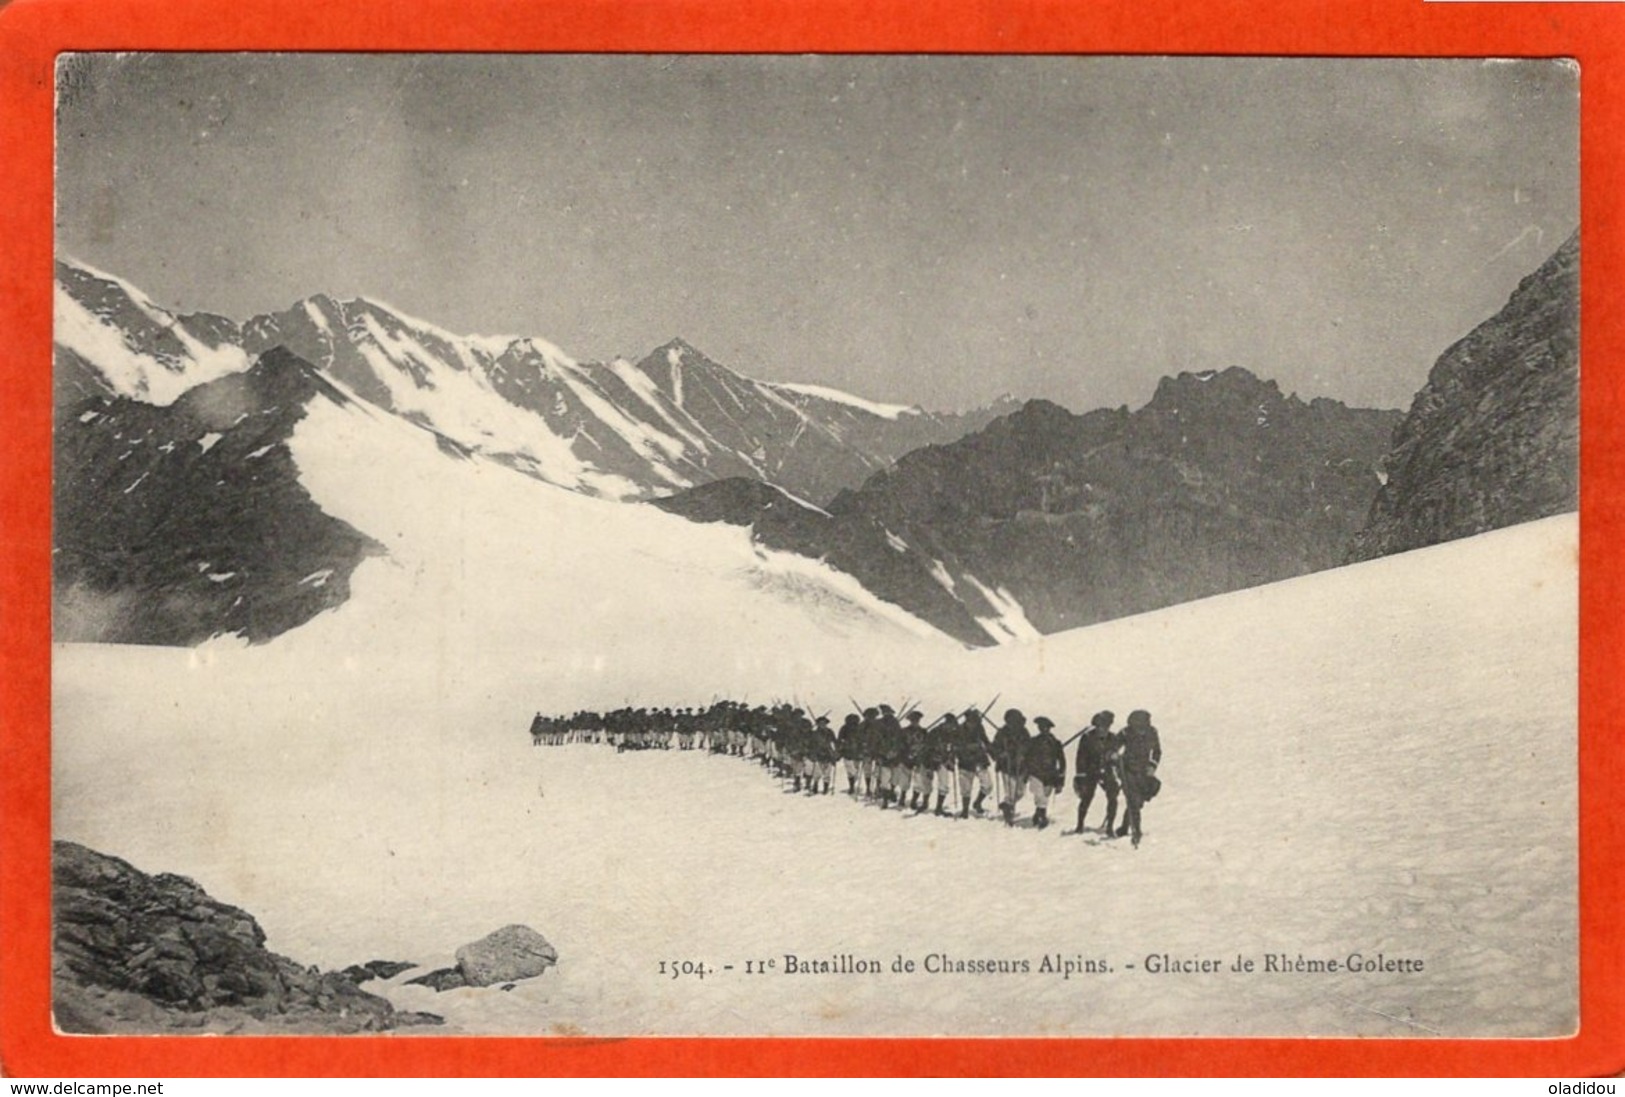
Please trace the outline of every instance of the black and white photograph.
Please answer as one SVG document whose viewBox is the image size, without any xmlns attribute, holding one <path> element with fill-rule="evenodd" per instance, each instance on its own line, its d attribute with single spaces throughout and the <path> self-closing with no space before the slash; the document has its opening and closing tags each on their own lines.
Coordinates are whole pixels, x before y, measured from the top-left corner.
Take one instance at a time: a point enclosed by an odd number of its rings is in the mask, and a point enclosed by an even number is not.
<svg viewBox="0 0 1625 1097">
<path fill-rule="evenodd" d="M 66 52 L 56 65 L 51 721 L 52 1015 L 60 1033 L 162 1035 L 1561 1038 L 1579 1029 L 1579 67 L 1561 59 L 1098 56 Z"/>
</svg>

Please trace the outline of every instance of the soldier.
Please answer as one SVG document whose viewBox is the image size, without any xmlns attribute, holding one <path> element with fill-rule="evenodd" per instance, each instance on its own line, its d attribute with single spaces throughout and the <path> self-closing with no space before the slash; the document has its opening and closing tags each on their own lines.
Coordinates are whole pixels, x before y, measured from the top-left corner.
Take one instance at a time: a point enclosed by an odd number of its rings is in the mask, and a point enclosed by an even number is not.
<svg viewBox="0 0 1625 1097">
<path fill-rule="evenodd" d="M 771 721 L 771 714 L 767 707 L 759 704 L 747 714 L 748 718 L 745 724 L 736 734 L 732 752 L 736 757 L 760 757 L 766 754 L 766 731 Z"/>
<path fill-rule="evenodd" d="M 832 793 L 835 765 L 839 755 L 839 746 L 834 733 L 829 727 L 829 719 L 827 715 L 821 715 L 815 719 L 815 728 L 812 738 L 811 756 L 815 767 L 814 776 L 816 785 L 821 786 L 822 794 L 827 795 Z"/>
<path fill-rule="evenodd" d="M 1075 760 L 1074 790 L 1078 798 L 1077 834 L 1085 831 L 1085 819 L 1097 787 L 1104 788 L 1107 800 L 1107 814 L 1102 834 L 1114 838 L 1114 827 L 1118 806 L 1118 754 L 1121 748 L 1121 737 L 1111 730 L 1116 715 L 1104 709 L 1092 718 L 1090 727 L 1081 734 Z"/>
<path fill-rule="evenodd" d="M 878 709 L 871 707 L 863 711 L 860 727 L 859 747 L 861 752 L 865 797 L 874 800 L 879 794 L 879 745 L 880 734 L 879 723 L 880 713 Z"/>
<path fill-rule="evenodd" d="M 764 710 L 763 716 L 752 725 L 746 738 L 746 755 L 758 759 L 759 763 L 773 770 L 782 776 L 786 771 L 778 728 L 783 712 L 783 706 L 777 704 L 771 710 Z"/>
<path fill-rule="evenodd" d="M 1047 806 L 1051 796 L 1058 795 L 1064 786 L 1066 765 L 1063 747 L 1050 729 L 1055 725 L 1047 716 L 1038 716 L 1035 721 L 1039 733 L 1029 741 L 1023 753 L 1023 769 L 1035 802 L 1034 825 L 1041 830 L 1048 826 Z"/>
<path fill-rule="evenodd" d="M 802 712 L 798 721 L 797 748 L 800 754 L 803 777 L 803 791 L 810 796 L 820 791 L 820 760 L 824 736 L 828 734 L 827 717 L 823 725 L 819 725 L 809 714 Z"/>
<path fill-rule="evenodd" d="M 983 726 L 980 712 L 974 707 L 966 712 L 964 720 L 958 724 L 956 734 L 952 742 L 952 754 L 957 772 L 957 788 L 961 803 L 960 819 L 968 818 L 973 809 L 979 816 L 983 811 L 983 803 L 991 788 L 989 769 L 989 746 Z M 973 804 L 972 797 L 973 787 L 977 791 Z"/>
<path fill-rule="evenodd" d="M 860 716 L 856 713 L 850 713 L 846 717 L 837 735 L 838 754 L 844 765 L 849 783 L 848 794 L 856 797 L 857 784 L 862 772 Z"/>
<path fill-rule="evenodd" d="M 731 702 L 716 702 L 708 709 L 700 713 L 696 723 L 695 750 L 710 750 L 712 740 L 726 718 Z"/>
<path fill-rule="evenodd" d="M 1118 838 L 1131 833 L 1134 848 L 1141 842 L 1141 811 L 1144 803 L 1156 794 L 1161 785 L 1155 774 L 1162 754 L 1158 730 L 1150 723 L 1150 714 L 1144 710 L 1136 710 L 1129 715 L 1126 728 L 1122 735 L 1121 765 L 1123 790 L 1126 802 L 1125 819 L 1116 834 Z"/>
<path fill-rule="evenodd" d="M 917 774 L 923 769 L 925 794 L 922 798 L 922 810 L 928 807 L 929 793 L 934 783 L 936 792 L 935 815 L 942 816 L 947 814 L 944 808 L 945 799 L 953 784 L 952 734 L 957 728 L 957 719 L 954 713 L 947 713 L 926 731 L 922 758 L 917 764 Z"/>
<path fill-rule="evenodd" d="M 907 722 L 903 730 L 905 743 L 903 779 L 909 799 L 908 805 L 916 814 L 929 807 L 933 766 L 929 765 L 928 748 L 928 733 L 921 724 L 922 714 L 917 710 L 912 710 L 904 717 Z M 922 793 L 925 801 L 922 806 Z"/>
<path fill-rule="evenodd" d="M 802 792 L 811 795 L 817 791 L 817 755 L 821 742 L 821 735 L 815 722 L 802 710 L 796 708 L 792 716 L 786 739 L 786 746 L 792 760 L 792 766 L 802 779 Z"/>
<path fill-rule="evenodd" d="M 876 752 L 880 770 L 881 799 L 883 808 L 889 807 L 894 800 L 899 808 L 903 807 L 901 786 L 906 782 L 906 766 L 905 761 L 906 743 L 902 728 L 892 708 L 884 703 L 880 707 L 881 715 L 877 723 L 877 745 Z"/>
<path fill-rule="evenodd" d="M 786 705 L 777 707 L 775 718 L 766 738 L 768 749 L 780 773 L 793 778 L 793 791 L 801 792 L 804 786 L 805 755 L 802 723 L 804 718 L 800 712 Z"/>
<path fill-rule="evenodd" d="M 1004 723 L 995 734 L 992 746 L 993 758 L 999 784 L 999 808 L 1007 826 L 1013 826 L 1015 809 L 1023 794 L 1023 775 L 1022 758 L 1029 736 L 1024 715 L 1018 710 L 1011 708 L 1005 714 Z"/>
</svg>

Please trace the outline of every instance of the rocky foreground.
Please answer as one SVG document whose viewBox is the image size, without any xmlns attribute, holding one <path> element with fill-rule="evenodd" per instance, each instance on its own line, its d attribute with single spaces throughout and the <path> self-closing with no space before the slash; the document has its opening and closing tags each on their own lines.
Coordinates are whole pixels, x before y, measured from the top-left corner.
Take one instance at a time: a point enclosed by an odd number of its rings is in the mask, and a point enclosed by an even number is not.
<svg viewBox="0 0 1625 1097">
<path fill-rule="evenodd" d="M 185 1032 L 334 1034 L 382 1032 L 412 1026 L 440 1024 L 439 1016 L 395 1010 L 388 1001 L 358 989 L 356 972 L 320 972 L 264 948 L 265 932 L 249 913 L 213 899 L 193 881 L 173 874 L 147 875 L 125 862 L 71 842 L 53 843 L 54 960 L 53 965 L 53 1011 L 57 1027 L 64 1032 L 102 1034 Z"/>
</svg>

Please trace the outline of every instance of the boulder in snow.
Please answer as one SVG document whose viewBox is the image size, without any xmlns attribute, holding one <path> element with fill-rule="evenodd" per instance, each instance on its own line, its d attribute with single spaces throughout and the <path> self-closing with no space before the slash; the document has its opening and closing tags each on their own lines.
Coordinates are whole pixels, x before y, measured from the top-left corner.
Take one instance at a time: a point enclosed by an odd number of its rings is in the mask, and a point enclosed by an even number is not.
<svg viewBox="0 0 1625 1097">
<path fill-rule="evenodd" d="M 539 976 L 558 961 L 557 950 L 540 934 L 527 926 L 515 924 L 504 927 L 476 942 L 464 946 L 456 952 L 457 966 L 468 985 L 481 987 Z"/>
</svg>

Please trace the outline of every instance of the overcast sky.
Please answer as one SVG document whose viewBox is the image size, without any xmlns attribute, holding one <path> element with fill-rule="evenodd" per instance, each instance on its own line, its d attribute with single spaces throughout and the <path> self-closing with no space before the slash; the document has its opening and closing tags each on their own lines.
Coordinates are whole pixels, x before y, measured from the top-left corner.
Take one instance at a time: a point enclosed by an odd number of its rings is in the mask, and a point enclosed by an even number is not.
<svg viewBox="0 0 1625 1097">
<path fill-rule="evenodd" d="M 867 397 L 951 409 L 1010 392 L 1085 408 L 1145 402 L 1163 373 L 1240 364 L 1302 395 L 1405 408 L 1437 355 L 1486 316 L 1578 225 L 1578 75 L 1562 63 L 1086 58 L 211 55 L 81 55 L 65 63 L 59 113 L 58 250 L 130 279 L 164 305 L 247 318 L 317 292 L 372 296 L 461 333 L 542 335 L 582 360 L 639 355 L 678 334 L 724 364 L 761 379 L 833 384 Z"/>
</svg>

